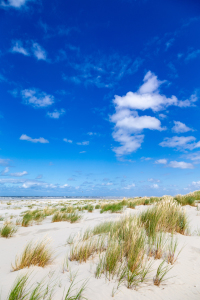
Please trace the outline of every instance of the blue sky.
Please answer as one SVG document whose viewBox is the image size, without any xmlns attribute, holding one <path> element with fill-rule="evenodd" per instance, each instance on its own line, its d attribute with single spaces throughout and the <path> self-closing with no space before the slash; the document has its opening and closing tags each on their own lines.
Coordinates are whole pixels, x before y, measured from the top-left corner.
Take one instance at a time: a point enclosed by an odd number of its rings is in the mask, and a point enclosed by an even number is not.
<svg viewBox="0 0 200 300">
<path fill-rule="evenodd" d="M 0 119 L 0 195 L 20 195 L 119 196 L 143 196 L 186 193 L 200 188 L 199 164 L 200 160 L 200 124 L 199 120 L 200 106 L 199 100 L 200 94 L 200 2 L 192 0 L 116 0 L 88 1 L 72 0 L 65 1 L 27 0 L 0 0 L 0 82 L 1 96 Z"/>
</svg>

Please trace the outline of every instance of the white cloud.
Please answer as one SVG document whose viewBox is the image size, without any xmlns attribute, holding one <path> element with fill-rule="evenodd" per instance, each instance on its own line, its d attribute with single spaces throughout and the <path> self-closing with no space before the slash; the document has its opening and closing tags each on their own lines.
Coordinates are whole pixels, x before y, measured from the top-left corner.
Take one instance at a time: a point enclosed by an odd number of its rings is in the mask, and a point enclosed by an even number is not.
<svg viewBox="0 0 200 300">
<path fill-rule="evenodd" d="M 196 151 L 198 152 L 192 153 L 187 155 L 186 158 L 196 162 L 200 160 L 200 151 Z"/>
<path fill-rule="evenodd" d="M 193 129 L 188 127 L 183 123 L 179 121 L 174 121 L 174 125 L 175 124 L 172 129 L 173 132 L 178 133 L 182 133 L 190 131 L 194 131 Z"/>
<path fill-rule="evenodd" d="M 25 5 L 25 3 L 29 1 L 30 0 L 8 0 L 7 2 L 3 1 L 2 1 L 0 5 L 6 8 L 12 7 L 18 9 Z"/>
<path fill-rule="evenodd" d="M 147 116 L 143 116 L 139 117 L 137 112 L 136 111 L 132 111 L 128 109 L 122 109 L 122 110 L 117 107 L 117 112 L 110 117 L 111 122 L 115 123 L 115 129 L 119 128 L 124 129 L 131 132 L 131 133 L 138 132 L 142 131 L 144 129 L 157 130 L 161 131 L 166 129 L 164 128 L 163 127 L 162 129 L 160 120 L 156 119 L 155 117 Z"/>
<path fill-rule="evenodd" d="M 160 115 L 159 113 L 159 118 L 164 119 L 168 117 L 166 115 L 161 113 Z"/>
<path fill-rule="evenodd" d="M 48 143 L 50 142 L 42 137 L 38 138 L 39 139 L 36 138 L 34 139 L 30 137 L 25 134 L 22 134 L 20 138 L 20 140 L 24 140 L 29 141 L 35 143 Z"/>
<path fill-rule="evenodd" d="M 93 132 L 88 132 L 87 134 L 91 136 L 93 135 L 97 135 L 97 133 Z"/>
<path fill-rule="evenodd" d="M 34 42 L 32 46 L 32 50 L 35 57 L 39 60 L 45 60 L 47 59 L 47 55 L 46 52 L 38 43 Z"/>
<path fill-rule="evenodd" d="M 199 50 L 195 50 L 189 53 L 185 59 L 187 61 L 194 59 L 200 55 L 200 50 L 198 49 Z"/>
<path fill-rule="evenodd" d="M 187 163 L 182 161 L 180 162 L 175 161 L 171 161 L 168 166 L 169 167 L 175 168 L 186 169 L 193 169 L 194 167 L 191 163 Z"/>
<path fill-rule="evenodd" d="M 125 189 L 130 189 L 136 186 L 135 185 L 134 183 L 129 185 L 128 185 L 123 188 Z"/>
<path fill-rule="evenodd" d="M 78 153 L 82 153 L 80 154 L 86 153 L 86 151 L 82 151 Z"/>
<path fill-rule="evenodd" d="M 2 176 L 6 176 L 9 171 L 9 167 L 4 167 L 6 168 L 2 171 L 1 171 L 0 175 Z"/>
<path fill-rule="evenodd" d="M 64 114 L 65 114 L 65 110 L 64 109 L 58 110 L 56 109 L 52 112 L 47 112 L 47 114 L 50 118 L 59 119 L 60 116 Z"/>
<path fill-rule="evenodd" d="M 73 141 L 65 138 L 62 140 L 68 143 L 72 143 Z"/>
<path fill-rule="evenodd" d="M 77 145 L 89 145 L 89 141 L 84 141 L 82 142 L 77 142 Z"/>
<path fill-rule="evenodd" d="M 9 165 L 10 159 L 0 159 L 0 165 L 3 166 Z"/>
<path fill-rule="evenodd" d="M 192 183 L 193 186 L 200 186 L 200 181 L 195 182 L 194 180 Z"/>
<path fill-rule="evenodd" d="M 15 44 L 11 50 L 13 52 L 23 54 L 23 55 L 28 56 L 30 55 L 28 51 L 24 48 L 21 41 L 16 41 Z"/>
<path fill-rule="evenodd" d="M 24 172 L 10 173 L 10 176 L 19 177 L 29 174 L 28 173 L 27 171 L 22 171 Z"/>
<path fill-rule="evenodd" d="M 116 154 L 118 156 L 120 156 L 130 154 L 140 148 L 142 143 L 144 139 L 144 135 L 131 135 L 124 130 L 118 130 L 114 132 L 113 131 L 113 136 L 114 140 L 120 143 L 122 145 L 119 147 L 114 147 L 113 150 Z"/>
<path fill-rule="evenodd" d="M 129 92 L 124 96 L 120 96 L 116 95 L 113 101 L 115 105 L 119 108 L 126 108 L 140 110 L 152 109 L 154 111 L 159 111 L 164 109 L 169 106 L 173 105 L 183 107 L 194 105 L 194 103 L 197 99 L 196 95 L 191 95 L 190 99 L 182 101 L 177 99 L 177 97 L 173 95 L 169 98 L 164 95 L 159 93 L 159 88 L 165 81 L 158 80 L 156 75 L 149 71 L 145 76 L 143 80 L 144 82 L 140 87 L 137 92 Z"/>
<path fill-rule="evenodd" d="M 151 157 L 141 157 L 141 161 L 142 160 L 148 161 L 152 159 Z"/>
<path fill-rule="evenodd" d="M 170 105 L 174 105 L 182 107 L 191 106 L 197 99 L 196 95 L 192 95 L 189 100 L 180 101 L 174 96 L 168 98 L 164 95 L 160 94 L 159 89 L 160 85 L 166 82 L 158 80 L 156 75 L 149 71 L 144 78 L 144 83 L 139 87 L 138 91 L 134 92 L 129 92 L 124 96 L 118 96 L 116 95 L 113 101 L 115 108 L 116 112 L 110 117 L 110 122 L 115 124 L 114 130 L 112 135 L 115 141 L 119 142 L 122 145 L 119 147 L 114 147 L 113 150 L 116 154 L 118 156 L 129 154 L 141 147 L 144 137 L 145 136 L 140 133 L 145 129 L 162 131 L 167 128 L 161 126 L 160 120 L 155 117 L 144 115 L 139 117 L 137 110 L 141 110 L 152 109 L 154 112 L 165 109 Z M 160 114 L 161 119 L 166 115 Z"/>
<path fill-rule="evenodd" d="M 32 89 L 26 89 L 21 91 L 22 98 L 25 100 L 25 104 L 29 104 L 33 106 L 34 107 L 41 108 L 49 106 L 53 104 L 54 102 L 54 96 L 48 94 L 44 92 L 40 92 L 38 89 L 34 89 L 34 88 Z"/>
<path fill-rule="evenodd" d="M 149 182 L 160 182 L 160 180 L 152 178 L 148 179 Z"/>
<path fill-rule="evenodd" d="M 152 185 L 151 186 L 151 187 L 156 189 L 160 187 L 159 186 L 158 184 L 154 184 Z"/>
<path fill-rule="evenodd" d="M 65 188 L 70 186 L 67 184 L 63 184 L 65 185 L 61 185 L 60 188 Z"/>
<path fill-rule="evenodd" d="M 192 150 L 200 147 L 200 142 L 195 143 L 196 139 L 194 136 L 190 136 L 186 137 L 182 136 L 178 137 L 179 136 L 175 136 L 171 138 L 164 138 L 163 143 L 162 141 L 159 145 L 163 147 L 176 148 L 180 150 L 184 150 L 187 149 Z"/>
<path fill-rule="evenodd" d="M 158 164 L 167 164 L 167 159 L 158 159 L 160 160 L 156 160 L 155 163 Z"/>
</svg>

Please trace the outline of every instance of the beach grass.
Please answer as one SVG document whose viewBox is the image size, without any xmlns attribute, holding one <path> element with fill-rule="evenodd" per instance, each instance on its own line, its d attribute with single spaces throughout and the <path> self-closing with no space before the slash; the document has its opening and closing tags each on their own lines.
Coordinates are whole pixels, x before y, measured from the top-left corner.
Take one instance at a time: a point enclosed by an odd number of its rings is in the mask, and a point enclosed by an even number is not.
<svg viewBox="0 0 200 300">
<path fill-rule="evenodd" d="M 44 266 L 48 265 L 53 262 L 54 258 L 53 256 L 53 252 L 50 247 L 50 240 L 46 238 L 44 240 L 33 243 L 34 242 L 29 242 L 25 247 L 21 255 L 16 257 L 15 261 L 15 265 L 12 265 L 12 267 L 13 271 L 17 271 L 24 268 L 28 267 L 28 268 L 33 265 L 41 267 L 46 267 Z"/>
</svg>

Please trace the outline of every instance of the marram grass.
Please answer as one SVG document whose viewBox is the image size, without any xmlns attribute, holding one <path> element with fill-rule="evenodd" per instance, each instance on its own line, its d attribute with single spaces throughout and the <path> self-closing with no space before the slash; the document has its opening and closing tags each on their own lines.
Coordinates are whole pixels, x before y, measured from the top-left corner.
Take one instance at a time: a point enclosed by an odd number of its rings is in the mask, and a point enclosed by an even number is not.
<svg viewBox="0 0 200 300">
<path fill-rule="evenodd" d="M 44 267 L 52 262 L 53 262 L 54 258 L 53 256 L 53 252 L 50 247 L 50 240 L 46 238 L 42 241 L 40 241 L 33 243 L 34 242 L 29 242 L 26 246 L 21 255 L 16 257 L 15 262 L 15 263 L 12 267 L 13 271 L 17 271 L 21 269 L 29 267 L 33 265 L 41 267 Z"/>
</svg>

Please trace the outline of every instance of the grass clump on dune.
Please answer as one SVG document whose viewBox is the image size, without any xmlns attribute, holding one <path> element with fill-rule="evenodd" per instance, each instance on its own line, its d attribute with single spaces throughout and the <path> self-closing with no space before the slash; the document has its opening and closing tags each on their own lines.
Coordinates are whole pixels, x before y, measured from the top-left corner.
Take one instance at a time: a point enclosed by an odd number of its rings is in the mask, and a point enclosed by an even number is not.
<svg viewBox="0 0 200 300">
<path fill-rule="evenodd" d="M 0 233 L 1 237 L 5 237 L 6 238 L 10 237 L 14 235 L 15 232 L 16 234 L 17 228 L 15 227 L 11 224 L 6 224 L 0 229 Z"/>
<path fill-rule="evenodd" d="M 22 225 L 23 227 L 27 227 L 31 225 L 33 220 L 33 217 L 31 213 L 29 212 L 27 212 L 23 217 L 22 221 Z"/>
<path fill-rule="evenodd" d="M 33 244 L 33 242 L 29 242 L 26 246 L 21 256 L 16 257 L 14 267 L 12 264 L 12 268 L 14 272 L 15 271 L 28 267 L 28 268 L 33 265 L 37 266 L 44 267 L 52 262 L 54 258 L 53 257 L 53 252 L 50 248 L 49 243 L 50 245 L 50 240 L 46 239 L 42 240 L 44 241 L 40 241 Z"/>
<path fill-rule="evenodd" d="M 186 215 L 182 208 L 178 203 L 172 199 L 174 198 L 168 198 L 161 201 L 153 207 L 149 209 L 141 214 L 140 219 L 143 225 L 144 225 L 147 232 L 148 236 L 153 236 L 156 232 L 160 231 L 171 232 L 171 233 L 176 232 L 183 234 L 187 233 L 188 227 L 188 223 Z"/>
<path fill-rule="evenodd" d="M 26 274 L 25 275 L 17 277 L 11 290 L 7 298 L 7 300 L 43 300 L 41 299 L 51 300 L 54 288 L 55 287 L 51 287 L 48 285 L 45 287 L 44 283 L 41 282 L 37 283 L 35 287 L 31 286 L 31 287 L 32 288 L 28 287 L 29 276 L 30 275 Z"/>
<path fill-rule="evenodd" d="M 67 221 L 71 223 L 74 223 L 79 221 L 82 217 L 81 215 L 76 212 L 68 213 L 57 212 L 53 215 L 52 220 L 52 222 L 56 222 Z"/>
<path fill-rule="evenodd" d="M 123 204 L 120 202 L 116 203 L 112 203 L 112 204 L 110 203 L 102 205 L 101 208 L 100 213 L 103 213 L 109 211 L 112 213 L 121 212 L 123 208 Z"/>
<path fill-rule="evenodd" d="M 26 290 L 28 278 L 28 275 L 23 275 L 25 276 L 18 277 L 15 282 L 8 296 L 7 300 L 22 300 L 27 299 L 28 294 Z"/>
</svg>

